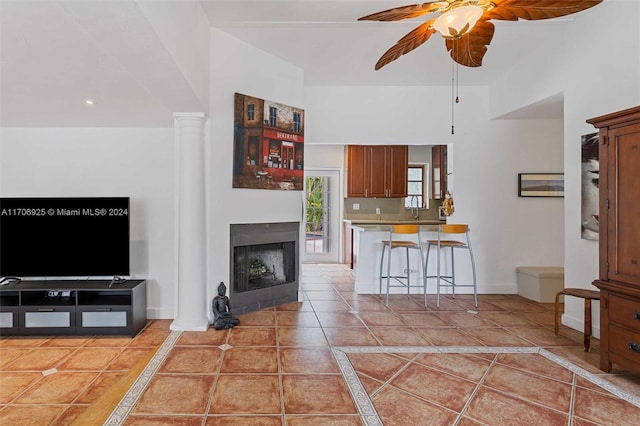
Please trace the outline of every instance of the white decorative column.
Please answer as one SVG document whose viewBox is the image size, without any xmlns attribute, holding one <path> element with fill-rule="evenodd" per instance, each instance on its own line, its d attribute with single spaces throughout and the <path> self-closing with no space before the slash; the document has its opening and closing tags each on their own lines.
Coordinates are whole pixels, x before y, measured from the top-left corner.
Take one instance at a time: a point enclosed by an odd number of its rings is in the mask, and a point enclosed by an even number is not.
<svg viewBox="0 0 640 426">
<path fill-rule="evenodd" d="M 176 316 L 170 327 L 171 330 L 190 331 L 204 331 L 208 329 L 209 321 L 207 316 L 208 306 L 206 295 L 206 234 L 204 152 L 204 130 L 205 116 L 201 113 L 175 113 L 174 118 L 175 133 L 177 148 L 177 192 L 176 196 L 177 208 L 177 227 L 176 231 L 177 241 L 177 309 Z"/>
</svg>

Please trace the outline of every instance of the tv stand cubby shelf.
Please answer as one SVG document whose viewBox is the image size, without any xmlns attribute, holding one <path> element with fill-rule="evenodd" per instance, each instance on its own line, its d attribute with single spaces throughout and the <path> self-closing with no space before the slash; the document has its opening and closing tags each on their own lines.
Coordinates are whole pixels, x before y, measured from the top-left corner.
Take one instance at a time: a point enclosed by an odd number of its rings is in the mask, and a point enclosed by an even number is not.
<svg viewBox="0 0 640 426">
<path fill-rule="evenodd" d="M 45 335 L 119 335 L 134 336 L 146 325 L 146 280 L 128 280 L 122 283 L 110 285 L 111 280 L 84 280 L 80 281 L 62 280 L 35 281 L 35 280 L 0 287 L 0 335 L 40 336 Z"/>
</svg>

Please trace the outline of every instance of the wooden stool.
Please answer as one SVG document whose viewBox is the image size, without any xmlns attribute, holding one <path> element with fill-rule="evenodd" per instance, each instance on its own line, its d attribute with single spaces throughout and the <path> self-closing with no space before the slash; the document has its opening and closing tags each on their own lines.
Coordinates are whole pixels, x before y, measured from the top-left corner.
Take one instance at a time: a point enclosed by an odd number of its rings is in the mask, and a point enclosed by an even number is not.
<svg viewBox="0 0 640 426">
<path fill-rule="evenodd" d="M 588 352 L 590 347 L 590 340 L 592 328 L 591 313 L 591 300 L 600 300 L 600 295 L 599 291 L 575 288 L 565 288 L 558 292 L 555 297 L 555 333 L 557 336 L 559 329 L 559 299 L 561 295 L 573 296 L 585 299 L 584 312 L 584 342 L 585 352 Z"/>
</svg>

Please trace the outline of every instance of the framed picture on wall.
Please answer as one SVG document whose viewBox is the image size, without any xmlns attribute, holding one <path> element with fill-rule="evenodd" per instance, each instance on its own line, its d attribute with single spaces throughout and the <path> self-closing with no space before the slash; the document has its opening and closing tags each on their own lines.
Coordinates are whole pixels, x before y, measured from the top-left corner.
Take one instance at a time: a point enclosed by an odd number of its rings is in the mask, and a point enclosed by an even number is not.
<svg viewBox="0 0 640 426">
<path fill-rule="evenodd" d="M 582 159 L 581 174 L 582 178 L 581 189 L 582 196 L 581 205 L 581 237 L 584 239 L 595 240 L 599 239 L 599 133 L 593 133 L 581 136 Z"/>
<path fill-rule="evenodd" d="M 242 188 L 276 190 L 303 190 L 304 166 L 304 109 L 282 104 L 252 96 L 236 93 L 234 108 L 234 131 L 233 188 Z"/>
<path fill-rule="evenodd" d="M 518 173 L 518 197 L 564 197 L 564 173 Z"/>
</svg>

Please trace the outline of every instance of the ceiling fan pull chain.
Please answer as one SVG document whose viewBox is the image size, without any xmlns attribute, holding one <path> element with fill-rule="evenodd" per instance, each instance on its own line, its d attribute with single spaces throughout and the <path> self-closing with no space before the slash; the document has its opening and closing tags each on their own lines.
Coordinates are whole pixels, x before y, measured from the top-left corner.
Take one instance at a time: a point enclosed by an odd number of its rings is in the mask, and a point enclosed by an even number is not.
<svg viewBox="0 0 640 426">
<path fill-rule="evenodd" d="M 451 101 L 451 133 L 453 136 L 454 132 L 454 114 L 455 116 L 454 109 L 455 104 L 454 99 L 455 99 L 454 92 L 454 78 L 453 67 L 452 70 L 452 77 L 451 96 L 452 96 Z"/>
<path fill-rule="evenodd" d="M 452 68 L 451 73 L 452 71 L 451 86 L 451 134 L 454 135 L 454 129 L 455 103 L 457 102 L 457 98 L 455 95 L 455 68 L 456 62 L 452 60 Z M 454 42 L 452 48 L 455 51 L 456 42 Z"/>
<path fill-rule="evenodd" d="M 456 104 L 460 102 L 459 97 L 459 65 L 457 62 L 453 62 L 455 63 L 456 75 L 456 91 L 455 102 Z"/>
</svg>

